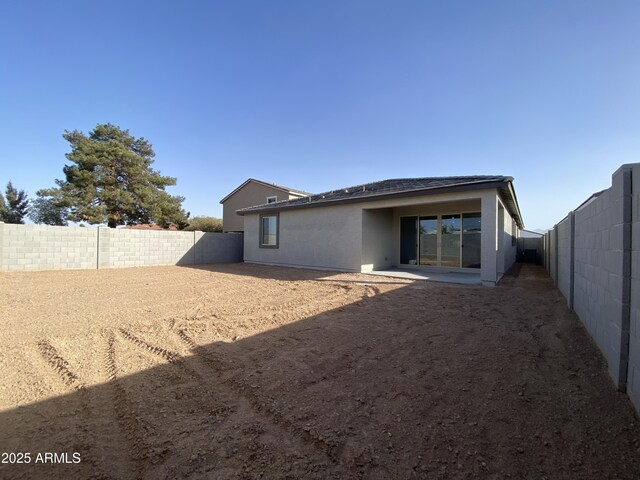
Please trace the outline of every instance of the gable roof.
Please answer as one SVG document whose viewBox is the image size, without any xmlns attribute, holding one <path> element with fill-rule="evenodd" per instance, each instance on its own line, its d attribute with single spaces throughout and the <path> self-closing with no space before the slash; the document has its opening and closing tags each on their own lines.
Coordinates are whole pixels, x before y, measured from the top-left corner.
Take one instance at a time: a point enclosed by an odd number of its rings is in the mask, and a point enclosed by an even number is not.
<svg viewBox="0 0 640 480">
<path fill-rule="evenodd" d="M 221 200 L 219 203 L 223 203 L 232 196 L 245 186 L 251 182 L 259 184 L 265 186 L 277 189 L 294 195 L 303 196 L 307 196 L 311 195 L 310 193 L 270 183 L 251 178 L 249 178 L 239 186 Z"/>
<path fill-rule="evenodd" d="M 484 176 L 458 176 L 391 179 L 344 188 L 300 198 L 244 208 L 236 212 L 241 215 L 252 213 L 324 206 L 330 204 L 359 202 L 363 201 L 441 193 L 452 191 L 472 190 L 487 188 L 498 188 L 506 205 L 520 228 L 524 226 L 515 194 L 512 185 L 513 177 L 505 176 L 486 175 Z"/>
</svg>

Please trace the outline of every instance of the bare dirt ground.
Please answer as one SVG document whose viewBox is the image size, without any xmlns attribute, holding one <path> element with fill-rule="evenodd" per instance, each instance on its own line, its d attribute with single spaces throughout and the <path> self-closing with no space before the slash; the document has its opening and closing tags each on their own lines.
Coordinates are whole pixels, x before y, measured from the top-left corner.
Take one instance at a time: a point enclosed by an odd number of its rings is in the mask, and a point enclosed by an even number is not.
<svg viewBox="0 0 640 480">
<path fill-rule="evenodd" d="M 108 270 L 0 274 L 0 452 L 31 453 L 29 464 L 0 464 L 0 478 L 128 479 L 289 478 L 484 478 L 579 479 L 640 478 L 640 425 L 627 398 L 615 390 L 598 350 L 540 267 L 518 268 L 495 289 L 239 264 L 202 268 L 163 267 Z M 80 464 L 36 464 L 37 453 L 80 453 Z"/>
</svg>

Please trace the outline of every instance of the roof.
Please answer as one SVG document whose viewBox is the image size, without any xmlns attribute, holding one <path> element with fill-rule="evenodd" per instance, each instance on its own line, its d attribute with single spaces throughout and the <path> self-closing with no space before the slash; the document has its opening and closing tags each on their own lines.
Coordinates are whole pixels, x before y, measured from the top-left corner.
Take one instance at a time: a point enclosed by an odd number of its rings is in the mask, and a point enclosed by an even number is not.
<svg viewBox="0 0 640 480">
<path fill-rule="evenodd" d="M 156 230 L 177 231 L 178 227 L 175 223 L 170 223 L 165 229 L 159 225 L 155 224 L 145 224 L 129 225 L 121 227 L 123 229 L 148 230 Z"/>
<path fill-rule="evenodd" d="M 244 208 L 236 212 L 241 215 L 252 213 L 324 206 L 329 204 L 348 203 L 401 197 L 442 193 L 451 191 L 472 190 L 486 188 L 498 188 L 507 207 L 515 218 L 520 229 L 524 227 L 517 201 L 512 185 L 513 177 L 491 175 L 477 176 L 433 177 L 392 179 L 348 187 L 305 197 Z"/>
<path fill-rule="evenodd" d="M 292 194 L 302 196 L 308 196 L 312 194 L 299 190 L 286 187 L 274 184 L 251 178 L 249 178 L 239 186 L 221 200 L 219 203 L 223 203 L 241 189 L 245 186 L 251 182 L 270 187 Z"/>
</svg>

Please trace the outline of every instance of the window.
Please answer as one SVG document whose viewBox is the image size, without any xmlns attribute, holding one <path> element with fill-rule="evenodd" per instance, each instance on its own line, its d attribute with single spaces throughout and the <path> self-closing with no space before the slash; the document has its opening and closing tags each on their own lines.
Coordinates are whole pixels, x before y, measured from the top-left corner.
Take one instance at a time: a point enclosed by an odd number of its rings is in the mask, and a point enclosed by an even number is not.
<svg viewBox="0 0 640 480">
<path fill-rule="evenodd" d="M 267 203 L 269 204 L 277 202 L 277 196 L 269 196 L 271 197 L 267 197 Z"/>
<path fill-rule="evenodd" d="M 270 215 L 260 215 L 260 248 L 278 248 L 278 221 L 279 219 L 277 214 Z"/>
</svg>

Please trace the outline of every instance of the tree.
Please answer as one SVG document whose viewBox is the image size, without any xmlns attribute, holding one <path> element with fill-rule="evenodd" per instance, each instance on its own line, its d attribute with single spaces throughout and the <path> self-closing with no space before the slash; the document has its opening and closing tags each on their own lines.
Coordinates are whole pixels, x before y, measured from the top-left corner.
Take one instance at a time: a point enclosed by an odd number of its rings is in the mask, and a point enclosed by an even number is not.
<svg viewBox="0 0 640 480">
<path fill-rule="evenodd" d="M 0 222 L 4 222 L 5 221 L 6 211 L 6 204 L 3 196 L 0 192 Z"/>
<path fill-rule="evenodd" d="M 24 224 L 24 218 L 29 211 L 29 201 L 26 194 L 23 190 L 18 191 L 13 185 L 11 181 L 9 181 L 6 187 L 5 196 L 0 203 L 0 210 L 2 210 L 2 220 L 7 223 L 16 224 Z"/>
<path fill-rule="evenodd" d="M 217 232 L 222 232 L 222 220 L 214 217 L 202 216 L 197 216 L 199 217 L 194 217 L 189 220 L 189 225 L 183 230 L 190 231 Z"/>
<path fill-rule="evenodd" d="M 182 208 L 183 197 L 169 195 L 164 188 L 176 184 L 176 178 L 164 176 L 151 168 L 155 154 L 150 143 L 142 137 L 135 139 L 129 132 L 111 124 L 100 124 L 87 136 L 78 131 L 65 131 L 63 136 L 70 144 L 72 151 L 65 156 L 72 163 L 63 168 L 66 180 L 56 180 L 57 188 L 41 191 L 41 195 L 55 197 L 57 207 L 68 209 L 68 219 L 76 222 L 85 221 L 91 224 L 105 223 L 112 228 L 125 224 L 155 223 L 164 227 L 173 222 L 183 228 L 187 223 L 188 216 Z"/>
<path fill-rule="evenodd" d="M 68 212 L 66 208 L 60 205 L 60 199 L 49 195 L 45 195 L 43 190 L 36 192 L 37 198 L 31 202 L 29 217 L 35 224 L 41 224 L 63 226 L 67 226 L 68 224 L 67 220 Z"/>
</svg>

